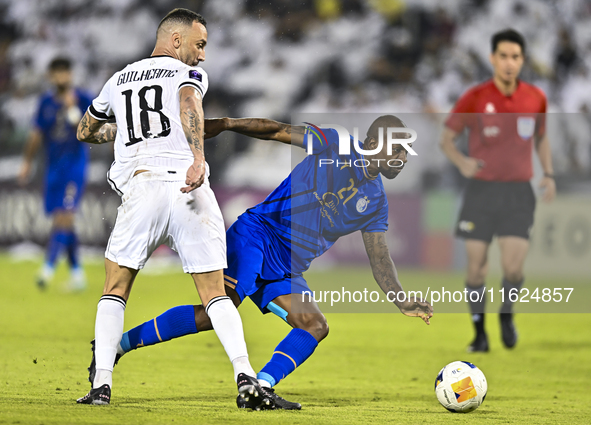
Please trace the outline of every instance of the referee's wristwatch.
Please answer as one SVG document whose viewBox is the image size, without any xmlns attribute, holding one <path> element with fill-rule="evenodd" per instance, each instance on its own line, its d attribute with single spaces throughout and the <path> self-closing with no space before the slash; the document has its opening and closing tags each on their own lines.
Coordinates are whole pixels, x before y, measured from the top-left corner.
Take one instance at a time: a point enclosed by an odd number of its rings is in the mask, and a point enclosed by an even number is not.
<svg viewBox="0 0 591 425">
<path fill-rule="evenodd" d="M 550 178 L 554 179 L 554 174 L 550 173 L 544 172 L 544 177 Z"/>
</svg>

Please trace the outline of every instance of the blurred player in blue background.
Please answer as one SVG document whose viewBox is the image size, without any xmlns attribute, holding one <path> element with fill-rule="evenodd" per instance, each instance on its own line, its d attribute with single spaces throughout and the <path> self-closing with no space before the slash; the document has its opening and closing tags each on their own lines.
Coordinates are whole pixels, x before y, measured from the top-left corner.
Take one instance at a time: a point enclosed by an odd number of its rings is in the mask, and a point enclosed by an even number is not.
<svg viewBox="0 0 591 425">
<path fill-rule="evenodd" d="M 82 115 L 91 103 L 92 99 L 91 95 L 73 86 L 72 65 L 69 59 L 59 57 L 52 60 L 48 67 L 49 80 L 53 87 L 41 96 L 24 151 L 24 160 L 18 178 L 19 185 L 24 185 L 29 181 L 32 169 L 32 163 L 41 145 L 44 145 L 45 157 L 44 196 L 45 213 L 52 217 L 52 226 L 44 264 L 37 278 L 37 284 L 43 290 L 53 277 L 57 259 L 62 252 L 66 251 L 71 269 L 70 290 L 82 290 L 86 286 L 84 273 L 80 265 L 78 240 L 74 228 L 75 212 L 83 193 L 86 179 L 86 169 L 88 161 L 88 147 L 76 139 L 76 129 Z"/>
</svg>

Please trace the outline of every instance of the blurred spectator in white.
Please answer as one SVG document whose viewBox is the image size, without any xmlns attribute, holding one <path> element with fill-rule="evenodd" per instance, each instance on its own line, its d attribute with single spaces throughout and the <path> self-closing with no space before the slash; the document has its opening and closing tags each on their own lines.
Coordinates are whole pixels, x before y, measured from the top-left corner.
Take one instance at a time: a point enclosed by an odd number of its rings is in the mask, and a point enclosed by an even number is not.
<svg viewBox="0 0 591 425">
<path fill-rule="evenodd" d="M 37 94 L 41 88 L 34 85 L 34 79 L 55 55 L 67 53 L 76 58 L 78 82 L 97 92 L 114 70 L 133 60 L 149 54 L 158 17 L 175 7 L 185 7 L 202 13 L 208 21 L 210 50 L 203 65 L 210 76 L 210 89 L 205 106 L 205 115 L 260 116 L 289 121 L 293 112 L 336 112 L 415 113 L 432 112 L 447 113 L 465 87 L 482 82 L 490 73 L 488 57 L 491 48 L 482 42 L 495 32 L 509 26 L 521 31 L 528 41 L 528 64 L 523 72 L 523 78 L 543 88 L 548 96 L 550 112 L 578 112 L 591 102 L 591 25 L 591 0 L 461 0 L 444 2 L 435 0 L 133 0 L 0 0 L 0 125 L 0 147 L 18 145 L 20 132 L 13 129 L 29 121 L 31 112 L 27 105 L 29 90 Z M 233 159 L 244 162 L 268 159 L 268 163 L 289 163 L 290 150 L 237 136 L 205 146 L 212 161 L 213 182 L 218 177 L 229 183 L 274 187 L 285 174 L 279 166 L 247 180 L 236 178 Z M 410 189 L 431 180 L 420 175 L 438 171 L 440 153 L 436 150 L 424 152 L 425 160 L 417 161 L 418 175 L 408 175 Z M 557 155 L 568 162 L 566 150 L 556 146 Z"/>
</svg>

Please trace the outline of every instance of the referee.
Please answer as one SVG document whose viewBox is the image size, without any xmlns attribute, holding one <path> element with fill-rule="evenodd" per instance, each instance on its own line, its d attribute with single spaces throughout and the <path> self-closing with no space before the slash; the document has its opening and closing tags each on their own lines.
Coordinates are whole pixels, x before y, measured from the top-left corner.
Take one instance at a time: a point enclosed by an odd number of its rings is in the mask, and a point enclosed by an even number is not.
<svg viewBox="0 0 591 425">
<path fill-rule="evenodd" d="M 524 282 L 523 267 L 529 246 L 529 234 L 532 226 L 536 200 L 529 181 L 532 177 L 532 151 L 534 147 L 544 172 L 540 187 L 544 189 L 543 201 L 551 201 L 556 193 L 550 147 L 545 131 L 546 97 L 540 89 L 518 79 L 524 61 L 525 43 L 523 36 L 514 30 L 508 29 L 492 35 L 490 61 L 493 68 L 493 78 L 468 90 L 457 102 L 446 122 L 440 146 L 447 157 L 469 181 L 464 194 L 463 205 L 456 228 L 456 235 L 464 239 L 467 255 L 467 268 L 466 285 L 471 299 L 483 300 L 469 303 L 476 335 L 468 348 L 468 352 L 488 352 L 489 346 L 485 329 L 484 296 L 488 249 L 493 237 L 497 236 L 500 249 L 503 274 L 502 284 L 505 301 L 499 314 L 503 341 L 506 348 L 514 347 L 518 339 L 512 316 L 512 304 L 508 296 L 510 290 L 520 290 Z M 469 157 L 462 154 L 455 146 L 455 139 L 465 129 L 469 130 Z"/>
</svg>

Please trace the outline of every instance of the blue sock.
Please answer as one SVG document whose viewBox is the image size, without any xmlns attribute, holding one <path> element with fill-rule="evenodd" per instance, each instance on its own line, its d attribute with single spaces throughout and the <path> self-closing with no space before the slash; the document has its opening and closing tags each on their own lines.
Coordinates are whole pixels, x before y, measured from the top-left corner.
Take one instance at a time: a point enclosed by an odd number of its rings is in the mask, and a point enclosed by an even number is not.
<svg viewBox="0 0 591 425">
<path fill-rule="evenodd" d="M 67 246 L 68 240 L 68 235 L 66 231 L 59 229 L 52 229 L 49 241 L 46 252 L 46 264 L 53 268 L 62 250 Z"/>
<path fill-rule="evenodd" d="M 79 246 L 78 239 L 76 235 L 73 230 L 67 231 L 67 241 L 66 245 L 68 256 L 69 262 L 72 269 L 76 269 L 80 267 L 79 254 Z"/>
<path fill-rule="evenodd" d="M 136 327 L 124 333 L 120 344 L 125 353 L 139 347 L 151 345 L 166 341 L 189 334 L 193 334 L 198 332 L 195 321 L 194 305 L 186 305 L 184 306 L 178 306 L 168 310 L 159 316 Z"/>
<path fill-rule="evenodd" d="M 307 359 L 314 351 L 318 344 L 315 338 L 307 331 L 300 329 L 292 329 L 288 335 L 282 340 L 276 348 L 271 359 L 257 375 L 257 378 L 267 381 L 273 386 L 281 380 L 285 378 Z"/>
</svg>

